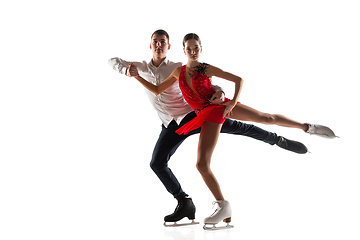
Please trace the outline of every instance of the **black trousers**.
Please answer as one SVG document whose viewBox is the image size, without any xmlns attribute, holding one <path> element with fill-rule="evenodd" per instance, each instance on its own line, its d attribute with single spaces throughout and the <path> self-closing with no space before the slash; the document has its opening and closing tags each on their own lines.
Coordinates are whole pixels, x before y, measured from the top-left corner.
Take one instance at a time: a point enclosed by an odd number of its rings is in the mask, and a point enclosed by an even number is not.
<svg viewBox="0 0 360 240">
<path fill-rule="evenodd" d="M 201 128 L 192 131 L 186 135 L 178 135 L 175 131 L 182 126 L 191 120 L 196 116 L 195 112 L 191 112 L 181 122 L 180 127 L 174 120 L 169 124 L 168 128 L 162 125 L 162 130 L 154 149 L 150 166 L 164 185 L 168 192 L 169 192 L 176 198 L 182 198 L 188 195 L 183 191 L 179 182 L 168 166 L 168 162 L 177 149 L 187 137 L 191 136 L 191 135 L 200 133 Z M 264 130 L 251 124 L 247 124 L 239 121 L 235 121 L 227 118 L 221 129 L 221 133 L 225 133 L 245 136 L 253 138 L 264 142 L 273 145 L 278 142 L 279 139 L 276 133 L 272 133 Z"/>
</svg>

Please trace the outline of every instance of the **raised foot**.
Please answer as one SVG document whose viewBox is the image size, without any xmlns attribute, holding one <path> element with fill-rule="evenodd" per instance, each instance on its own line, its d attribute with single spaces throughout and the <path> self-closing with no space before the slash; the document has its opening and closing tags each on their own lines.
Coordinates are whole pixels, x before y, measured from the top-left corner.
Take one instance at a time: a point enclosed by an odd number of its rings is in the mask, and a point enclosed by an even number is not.
<svg viewBox="0 0 360 240">
<path fill-rule="evenodd" d="M 191 220 L 193 221 L 189 223 L 183 223 L 177 224 L 179 223 L 175 222 L 172 224 L 165 224 L 168 222 L 164 222 L 164 226 L 167 227 L 172 227 L 187 226 L 192 225 L 199 224 L 199 222 L 195 222 L 195 220 Z"/>
<path fill-rule="evenodd" d="M 327 138 L 329 139 L 338 138 L 332 130 L 328 127 L 322 125 L 314 124 L 308 124 L 308 130 L 306 132 L 311 134 L 313 135 L 317 135 L 321 137 Z"/>
</svg>

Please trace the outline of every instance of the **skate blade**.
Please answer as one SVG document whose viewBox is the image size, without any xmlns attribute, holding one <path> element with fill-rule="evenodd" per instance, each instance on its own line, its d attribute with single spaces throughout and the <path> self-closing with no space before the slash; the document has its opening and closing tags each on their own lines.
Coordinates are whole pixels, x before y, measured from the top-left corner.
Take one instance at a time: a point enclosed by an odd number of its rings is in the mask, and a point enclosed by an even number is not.
<svg viewBox="0 0 360 240">
<path fill-rule="evenodd" d="M 206 223 L 203 227 L 204 230 L 211 230 L 209 231 L 217 230 L 221 230 L 234 228 L 234 226 L 229 224 L 228 222 L 226 226 L 217 227 L 214 223 L 212 227 L 208 227 Z"/>
<path fill-rule="evenodd" d="M 199 222 L 195 222 L 193 219 L 192 222 L 188 223 L 183 223 L 179 224 L 176 222 L 175 222 L 172 224 L 165 224 L 168 222 L 164 222 L 164 226 L 167 227 L 175 227 L 186 226 L 199 224 Z"/>
</svg>

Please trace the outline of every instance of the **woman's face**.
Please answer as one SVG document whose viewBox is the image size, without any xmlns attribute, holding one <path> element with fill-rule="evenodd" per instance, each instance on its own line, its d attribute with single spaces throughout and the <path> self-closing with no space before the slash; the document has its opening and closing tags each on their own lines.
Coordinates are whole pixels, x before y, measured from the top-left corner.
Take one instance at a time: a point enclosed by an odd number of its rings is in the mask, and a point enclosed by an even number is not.
<svg viewBox="0 0 360 240">
<path fill-rule="evenodd" d="M 186 56 L 187 56 L 189 61 L 198 61 L 198 60 L 200 56 L 201 51 L 202 53 L 202 48 L 197 40 L 193 39 L 191 39 L 187 41 L 186 40 L 185 45 L 184 52 Z"/>
</svg>

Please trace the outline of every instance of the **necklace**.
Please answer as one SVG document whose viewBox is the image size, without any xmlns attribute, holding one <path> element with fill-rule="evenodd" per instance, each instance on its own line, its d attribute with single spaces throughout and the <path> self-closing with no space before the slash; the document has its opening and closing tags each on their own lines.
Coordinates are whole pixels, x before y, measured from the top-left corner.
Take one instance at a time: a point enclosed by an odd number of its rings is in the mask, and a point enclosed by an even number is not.
<svg viewBox="0 0 360 240">
<path fill-rule="evenodd" d="M 190 70 L 190 68 L 188 68 L 188 73 L 191 78 L 192 78 L 196 70 L 197 69 L 193 70 Z M 190 73 L 190 71 L 191 71 L 191 72 Z"/>
<path fill-rule="evenodd" d="M 210 64 L 204 63 L 200 63 L 198 66 L 194 67 L 194 70 L 190 70 L 190 67 L 186 67 L 188 68 L 188 73 L 192 78 L 195 73 L 196 72 L 203 74 L 205 74 L 205 71 L 207 67 Z M 189 72 L 191 71 L 192 73 Z"/>
</svg>

